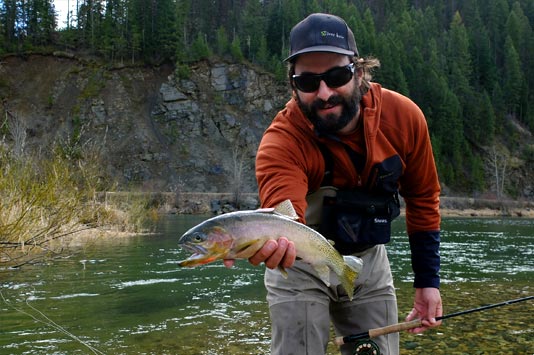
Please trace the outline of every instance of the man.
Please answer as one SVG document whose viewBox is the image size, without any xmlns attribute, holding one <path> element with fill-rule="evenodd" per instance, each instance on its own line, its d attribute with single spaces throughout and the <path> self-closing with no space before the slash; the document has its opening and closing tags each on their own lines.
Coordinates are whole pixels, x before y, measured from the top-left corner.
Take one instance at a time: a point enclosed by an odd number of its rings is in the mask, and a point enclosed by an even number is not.
<svg viewBox="0 0 534 355">
<path fill-rule="evenodd" d="M 443 315 L 439 287 L 439 197 L 440 189 L 425 118 L 419 108 L 406 97 L 370 82 L 370 70 L 380 65 L 377 59 L 359 57 L 353 33 L 341 18 L 326 14 L 312 14 L 294 27 L 290 35 L 289 78 L 294 96 L 277 115 L 263 137 L 257 154 L 256 171 L 262 207 L 272 207 L 289 198 L 303 222 L 318 228 L 342 254 L 352 254 L 363 258 L 363 269 L 356 281 L 354 298 L 351 302 L 333 275 L 328 288 L 309 266 L 295 259 L 295 246 L 285 238 L 268 241 L 250 261 L 254 265 L 266 262 L 265 282 L 272 324 L 272 354 L 324 354 L 330 337 L 330 321 L 338 335 L 349 335 L 398 322 L 396 299 L 391 272 L 384 244 L 390 240 L 391 220 L 398 215 L 398 191 L 405 201 L 407 230 L 409 236 L 415 280 L 414 306 L 406 320 L 423 319 L 423 327 L 411 331 L 418 332 L 439 325 L 434 318 Z M 391 334 L 376 339 L 382 354 L 399 354 L 399 334 Z M 348 344 L 341 347 L 342 354 L 354 354 L 354 345 Z M 287 280 L 274 268 L 279 266 L 289 267 Z M 233 263 L 225 260 L 227 266 Z"/>
</svg>

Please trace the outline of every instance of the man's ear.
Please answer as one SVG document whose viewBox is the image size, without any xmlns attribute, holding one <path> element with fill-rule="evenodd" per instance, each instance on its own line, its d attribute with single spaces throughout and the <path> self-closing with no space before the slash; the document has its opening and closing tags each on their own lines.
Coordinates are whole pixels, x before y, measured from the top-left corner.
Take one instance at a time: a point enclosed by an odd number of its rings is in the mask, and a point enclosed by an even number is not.
<svg viewBox="0 0 534 355">
<path fill-rule="evenodd" d="M 363 68 L 356 68 L 355 72 L 355 76 L 357 79 L 357 87 L 361 87 L 363 80 L 364 72 Z"/>
<path fill-rule="evenodd" d="M 363 76 L 363 68 L 359 67 L 361 68 L 357 68 L 356 70 L 356 74 L 359 79 L 361 79 Z"/>
</svg>

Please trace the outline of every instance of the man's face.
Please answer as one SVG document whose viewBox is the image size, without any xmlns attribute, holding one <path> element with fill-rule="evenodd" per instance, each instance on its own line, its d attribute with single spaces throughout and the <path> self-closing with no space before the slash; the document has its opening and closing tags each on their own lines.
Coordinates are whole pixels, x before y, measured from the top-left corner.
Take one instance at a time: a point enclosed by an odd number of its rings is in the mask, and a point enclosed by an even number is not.
<svg viewBox="0 0 534 355">
<path fill-rule="evenodd" d="M 307 117 L 314 125 L 319 132 L 325 134 L 348 133 L 355 129 L 361 96 L 359 86 L 361 80 L 357 68 L 352 78 L 344 85 L 337 87 L 329 87 L 325 80 L 321 80 L 316 90 L 311 92 L 305 92 L 298 89 L 298 84 L 295 89 L 297 101 L 300 108 Z M 295 64 L 295 75 L 310 74 L 321 74 L 339 67 L 344 67 L 350 63 L 349 57 L 332 53 L 316 52 L 299 55 Z"/>
</svg>

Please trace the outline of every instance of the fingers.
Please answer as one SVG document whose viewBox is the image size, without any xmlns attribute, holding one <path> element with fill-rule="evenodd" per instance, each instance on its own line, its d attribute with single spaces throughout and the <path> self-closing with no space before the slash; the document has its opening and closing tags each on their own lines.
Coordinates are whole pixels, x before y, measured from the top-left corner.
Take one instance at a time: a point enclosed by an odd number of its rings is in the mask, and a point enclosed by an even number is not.
<svg viewBox="0 0 534 355">
<path fill-rule="evenodd" d="M 296 249 L 293 241 L 288 241 L 288 245 L 286 251 L 286 252 L 282 261 L 282 267 L 287 268 L 292 267 L 296 259 Z"/>
<path fill-rule="evenodd" d="M 256 254 L 249 258 L 249 262 L 253 265 L 256 266 L 265 261 L 276 251 L 278 247 L 278 243 L 274 240 L 268 240 L 264 245 Z"/>
<path fill-rule="evenodd" d="M 418 313 L 416 309 L 414 308 L 412 308 L 412 309 L 408 315 L 405 320 L 408 322 L 413 320 L 418 319 Z"/>
<path fill-rule="evenodd" d="M 249 260 L 250 263 L 256 266 L 263 262 L 265 263 L 266 267 L 273 269 L 280 266 L 287 268 L 292 266 L 296 258 L 296 250 L 293 242 L 284 237 L 280 237 L 278 241 L 274 240 L 268 240 L 260 250 L 253 256 Z"/>
<path fill-rule="evenodd" d="M 296 257 L 296 252 L 295 247 L 293 242 L 287 240 L 287 238 L 282 237 L 278 239 L 277 247 L 273 254 L 265 260 L 266 267 L 273 269 L 279 266 L 286 268 L 292 267 Z"/>
<path fill-rule="evenodd" d="M 441 317 L 443 314 L 443 308 L 440 294 L 438 289 L 429 289 L 428 292 L 426 313 L 422 324 L 429 328 L 440 326 L 442 322 L 441 321 L 436 321 L 436 317 Z"/>
<path fill-rule="evenodd" d="M 421 319 L 421 315 L 414 307 L 406 318 L 406 321 L 410 321 L 418 319 Z M 422 326 L 420 327 L 409 329 L 408 332 L 416 334 L 419 333 L 424 332 L 428 327 L 429 326 L 425 325 L 425 320 L 422 320 Z"/>
<path fill-rule="evenodd" d="M 413 308 L 406 318 L 406 321 L 410 321 L 418 319 L 422 318 L 421 317 L 420 313 L 415 309 L 417 308 Z M 424 321 L 422 321 L 423 326 L 421 327 L 414 328 L 410 329 L 408 329 L 408 332 L 413 333 L 420 333 L 427 329 L 426 325 L 425 327 L 424 325 Z"/>
<path fill-rule="evenodd" d="M 235 262 L 235 260 L 233 259 L 225 259 L 224 258 L 223 263 L 226 268 L 232 268 Z"/>
<path fill-rule="evenodd" d="M 432 328 L 441 325 L 441 321 L 436 321 L 436 317 L 441 317 L 443 311 L 441 297 L 438 289 L 434 288 L 423 288 L 419 289 L 416 289 L 416 294 L 414 302 L 414 307 L 405 319 L 409 321 L 416 319 L 421 319 L 422 326 L 408 331 L 412 333 L 420 333 L 429 328 Z"/>
<path fill-rule="evenodd" d="M 424 320 L 422 321 L 423 325 L 427 327 L 427 328 L 431 328 L 436 327 L 440 325 L 441 325 L 441 321 L 436 321 L 436 319 L 434 318 L 429 318 L 431 319 Z"/>
</svg>

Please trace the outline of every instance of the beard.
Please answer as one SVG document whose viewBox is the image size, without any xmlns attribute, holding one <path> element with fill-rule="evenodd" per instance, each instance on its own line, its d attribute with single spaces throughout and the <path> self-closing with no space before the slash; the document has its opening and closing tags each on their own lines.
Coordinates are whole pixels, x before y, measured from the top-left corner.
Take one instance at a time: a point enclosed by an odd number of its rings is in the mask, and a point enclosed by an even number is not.
<svg viewBox="0 0 534 355">
<path fill-rule="evenodd" d="M 359 88 L 355 87 L 352 93 L 347 96 L 337 95 L 333 95 L 326 101 L 319 99 L 314 100 L 311 104 L 303 104 L 297 92 L 296 99 L 298 105 L 304 114 L 314 126 L 318 133 L 326 135 L 335 134 L 346 126 L 350 122 L 354 119 L 359 109 L 359 105 L 361 98 L 361 94 Z M 319 116 L 318 110 L 329 106 L 342 104 L 342 110 L 339 115 L 333 114 L 329 114 L 323 117 Z"/>
</svg>

